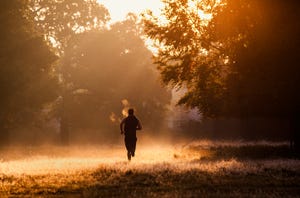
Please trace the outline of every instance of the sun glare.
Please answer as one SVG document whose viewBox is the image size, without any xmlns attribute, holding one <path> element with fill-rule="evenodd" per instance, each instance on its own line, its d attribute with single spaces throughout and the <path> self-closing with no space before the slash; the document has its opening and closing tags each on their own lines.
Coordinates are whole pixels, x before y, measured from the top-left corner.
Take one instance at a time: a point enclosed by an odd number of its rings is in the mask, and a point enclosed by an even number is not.
<svg viewBox="0 0 300 198">
<path fill-rule="evenodd" d="M 153 14 L 158 14 L 163 6 L 163 3 L 159 0 L 150 0 L 152 1 L 146 0 L 98 0 L 99 3 L 102 4 L 108 9 L 111 16 L 111 23 L 113 23 L 119 21 L 124 20 L 127 14 L 131 12 L 132 13 L 134 13 L 138 15 L 144 11 L 148 9 L 150 9 L 155 13 Z"/>
<path fill-rule="evenodd" d="M 98 0 L 99 3 L 104 5 L 108 9 L 111 16 L 111 24 L 125 19 L 128 13 L 133 13 L 139 15 L 147 10 L 151 10 L 153 15 L 158 17 L 159 21 L 158 21 L 161 25 L 168 24 L 166 17 L 162 15 L 162 10 L 164 7 L 164 3 L 160 0 L 150 0 L 152 1 L 140 0 Z M 208 24 L 208 23 L 212 18 L 212 13 L 208 13 L 200 9 L 200 4 L 199 6 L 200 1 L 189 0 L 188 3 L 190 13 L 196 13 L 199 17 L 204 25 Z M 161 46 L 152 40 L 147 38 L 143 38 L 147 47 L 153 54 L 157 54 L 158 50 L 157 46 Z M 222 0 L 218 0 L 217 3 L 218 5 Z M 198 32 L 198 28 L 193 31 Z"/>
<path fill-rule="evenodd" d="M 113 0 L 115 1 L 109 0 L 98 0 L 99 3 L 102 4 L 108 9 L 111 16 L 111 23 L 117 22 L 125 19 L 127 14 L 131 12 L 132 13 L 134 13 L 138 15 L 148 9 L 152 11 L 155 16 L 160 16 L 161 14 L 161 10 L 164 6 L 163 2 L 160 1 L 162 0 L 153 0 L 149 1 L 145 0 Z M 208 20 L 208 21 L 212 19 L 212 15 L 211 13 L 207 13 L 200 9 L 199 8 L 199 1 L 190 0 L 188 3 L 192 11 L 197 13 L 202 20 Z M 220 0 L 216 2 L 218 3 L 222 2 Z"/>
<path fill-rule="evenodd" d="M 188 5 L 190 9 L 189 11 L 198 14 L 199 18 L 205 21 L 208 21 L 212 19 L 212 13 L 206 13 L 202 10 L 198 7 L 200 7 L 199 5 L 200 1 L 196 1 L 190 0 L 189 2 L 188 0 Z"/>
</svg>

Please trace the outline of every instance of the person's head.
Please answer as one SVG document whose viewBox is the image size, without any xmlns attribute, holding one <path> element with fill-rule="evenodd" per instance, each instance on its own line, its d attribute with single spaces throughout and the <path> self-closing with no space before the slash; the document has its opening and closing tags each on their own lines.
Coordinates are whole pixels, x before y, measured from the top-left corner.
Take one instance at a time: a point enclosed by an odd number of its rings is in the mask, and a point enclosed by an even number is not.
<svg viewBox="0 0 300 198">
<path fill-rule="evenodd" d="M 128 111 L 128 115 L 133 115 L 134 113 L 134 109 L 130 108 Z"/>
</svg>

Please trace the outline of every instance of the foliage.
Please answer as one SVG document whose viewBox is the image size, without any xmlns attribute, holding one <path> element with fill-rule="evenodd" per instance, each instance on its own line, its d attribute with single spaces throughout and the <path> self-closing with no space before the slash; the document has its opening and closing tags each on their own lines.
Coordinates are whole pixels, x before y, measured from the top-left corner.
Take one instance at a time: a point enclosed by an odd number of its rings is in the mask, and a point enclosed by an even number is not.
<svg viewBox="0 0 300 198">
<path fill-rule="evenodd" d="M 0 25 L 3 27 L 0 33 L 1 44 L 0 53 L 0 73 L 1 95 L 0 104 L 1 110 L 0 117 L 1 133 L 5 136 L 5 131 L 9 128 L 15 127 L 21 124 L 30 124 L 34 122 L 34 115 L 39 112 L 44 104 L 51 101 L 57 97 L 57 80 L 53 72 L 52 64 L 56 60 L 56 56 L 50 51 L 49 47 L 43 39 L 42 35 L 35 31 L 33 25 L 30 20 L 30 13 L 28 9 L 26 1 L 16 0 L 10 1 L 1 1 L 0 6 Z"/>
<path fill-rule="evenodd" d="M 33 14 L 32 20 L 35 22 L 35 27 L 43 33 L 50 45 L 52 45 L 55 52 L 60 58 L 55 69 L 55 71 L 59 77 L 61 86 L 60 95 L 61 96 L 53 107 L 52 114 L 57 116 L 60 122 L 60 133 L 62 142 L 66 144 L 69 138 L 69 125 L 67 103 L 75 97 L 73 93 L 72 82 L 67 80 L 69 73 L 63 69 L 65 63 L 63 61 L 65 49 L 72 45 L 76 44 L 77 34 L 89 31 L 103 29 L 109 19 L 109 14 L 107 10 L 95 0 L 70 0 L 62 1 L 50 0 L 52 1 L 44 0 L 30 0 L 30 7 Z"/>
<path fill-rule="evenodd" d="M 36 21 L 36 26 L 40 31 L 44 33 L 50 43 L 57 49 L 57 53 L 61 55 L 68 44 L 69 40 L 73 39 L 74 35 L 85 31 L 89 31 L 95 29 L 100 29 L 104 27 L 109 19 L 109 15 L 108 10 L 101 5 L 95 0 L 58 0 L 60 1 L 52 0 L 30 0 L 30 5 L 31 9 L 34 14 L 34 18 L 32 19 Z"/>
<path fill-rule="evenodd" d="M 73 99 L 68 104 L 71 125 L 75 128 L 101 128 L 103 132 L 117 127 L 112 125 L 112 121 L 119 125 L 119 120 L 123 117 L 121 113 L 122 109 L 126 109 L 130 106 L 134 106 L 137 110 L 137 114 L 146 128 L 153 127 L 157 131 L 164 121 L 164 112 L 170 99 L 170 94 L 166 89 L 161 87 L 160 83 L 156 80 L 157 74 L 152 68 L 151 57 L 151 53 L 145 46 L 143 41 L 140 37 L 140 30 L 137 25 L 135 16 L 129 15 L 127 20 L 114 24 L 109 30 L 95 31 L 79 34 L 75 42 L 68 47 L 65 54 L 63 70 L 66 74 L 66 82 L 72 85 L 72 89 L 75 94 Z M 113 134 L 118 135 L 118 133 Z"/>
<path fill-rule="evenodd" d="M 159 126 L 162 121 L 163 113 L 170 98 L 169 93 L 156 82 L 156 73 L 148 66 L 152 64 L 150 60 L 151 55 L 140 38 L 141 30 L 137 27 L 134 15 L 128 15 L 128 20 L 114 25 L 110 29 L 106 28 L 106 23 L 109 19 L 109 14 L 107 10 L 95 0 L 89 0 L 85 1 L 79 0 L 57 1 L 31 0 L 31 8 L 34 14 L 35 26 L 42 31 L 53 46 L 60 58 L 56 69 L 61 81 L 62 88 L 60 92 L 61 97 L 58 101 L 56 116 L 59 118 L 61 127 L 61 135 L 68 136 L 70 127 L 73 131 L 77 129 L 101 129 L 102 133 L 116 127 L 112 125 L 111 118 L 116 124 L 121 117 L 120 112 L 124 107 L 121 102 L 127 100 L 137 108 L 141 113 L 140 119 L 147 118 L 146 125 Z"/>
<path fill-rule="evenodd" d="M 193 107 L 198 107 L 199 111 L 206 117 L 218 117 L 222 116 L 231 117 L 280 116 L 289 117 L 293 111 L 299 112 L 299 95 L 295 89 L 295 85 L 299 84 L 299 78 L 297 70 L 297 57 L 299 53 L 299 11 L 299 2 L 291 0 L 283 2 L 266 0 L 262 1 L 229 0 L 220 2 L 216 1 L 178 1 L 166 0 L 163 15 L 167 21 L 163 23 L 156 17 L 149 13 L 144 16 L 145 33 L 161 45 L 155 60 L 161 73 L 162 79 L 165 84 L 169 84 L 173 87 L 187 87 L 188 91 L 178 103 Z M 200 9 L 213 14 L 213 19 L 206 23 L 197 14 Z M 191 11 L 190 2 L 194 2 L 198 6 Z"/>
<path fill-rule="evenodd" d="M 208 20 L 199 15 L 199 11 L 204 9 L 204 13 L 208 13 L 220 6 L 219 4 L 213 1 L 205 1 L 201 2 L 197 1 L 195 8 L 191 8 L 189 1 L 165 1 L 165 6 L 162 14 L 166 18 L 166 22 L 161 23 L 159 18 L 154 16 L 149 11 L 144 17 L 145 32 L 148 37 L 160 44 L 158 53 L 154 58 L 162 77 L 163 83 L 169 84 L 173 87 L 178 88 L 184 87 L 188 90 L 185 96 L 179 102 L 179 104 L 186 104 L 191 107 L 198 107 L 201 112 L 206 116 L 212 116 L 219 113 L 224 89 L 223 75 L 224 56 L 218 52 L 219 43 L 210 41 L 209 35 L 206 33 Z"/>
<path fill-rule="evenodd" d="M 226 106 L 226 114 L 238 117 L 283 117 L 288 118 L 295 112 L 299 112 L 299 94 L 295 89 L 295 85 L 299 84 L 298 66 L 299 42 L 298 36 L 300 32 L 299 13 L 299 2 L 291 0 L 285 2 L 264 0 L 264 1 L 233 1 L 227 1 L 227 7 L 220 11 L 212 22 L 211 34 L 213 38 L 218 40 L 224 44 L 224 52 L 230 57 L 229 64 L 231 72 L 227 79 Z"/>
</svg>

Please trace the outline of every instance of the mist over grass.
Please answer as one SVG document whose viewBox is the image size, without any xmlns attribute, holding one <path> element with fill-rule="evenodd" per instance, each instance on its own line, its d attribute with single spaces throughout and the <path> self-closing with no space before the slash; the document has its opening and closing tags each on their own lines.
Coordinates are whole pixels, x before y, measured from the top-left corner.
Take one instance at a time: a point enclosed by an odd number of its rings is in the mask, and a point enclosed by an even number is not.
<svg viewBox="0 0 300 198">
<path fill-rule="evenodd" d="M 165 143 L 153 140 L 148 140 L 141 138 L 138 143 L 136 155 L 131 162 L 127 162 L 124 144 L 96 146 L 95 145 L 62 147 L 57 146 L 19 147 L 8 147 L 1 151 L 0 174 L 0 195 L 5 196 L 50 196 L 59 197 L 64 196 L 77 197 L 139 197 L 143 196 L 150 197 L 156 196 L 169 197 L 193 197 L 197 196 L 232 197 L 249 196 L 298 197 L 300 189 L 300 160 L 296 159 L 290 154 L 288 142 L 269 142 L 265 141 L 255 142 L 231 141 L 212 141 L 208 140 L 174 143 L 167 142 Z"/>
</svg>

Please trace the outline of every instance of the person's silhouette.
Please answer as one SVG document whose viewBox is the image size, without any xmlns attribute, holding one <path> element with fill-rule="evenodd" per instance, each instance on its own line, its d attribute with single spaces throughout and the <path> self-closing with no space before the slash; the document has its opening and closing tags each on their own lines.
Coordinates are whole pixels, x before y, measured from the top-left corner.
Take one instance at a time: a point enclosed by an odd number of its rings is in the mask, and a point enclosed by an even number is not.
<svg viewBox="0 0 300 198">
<path fill-rule="evenodd" d="M 129 109 L 128 112 L 128 117 L 124 118 L 120 124 L 120 126 L 121 134 L 125 134 L 125 145 L 127 150 L 127 154 L 128 160 L 130 160 L 132 159 L 130 158 L 135 156 L 136 143 L 137 139 L 136 134 L 136 130 L 141 130 L 142 128 L 142 127 L 139 120 L 134 116 L 134 111 L 133 109 Z"/>
</svg>

